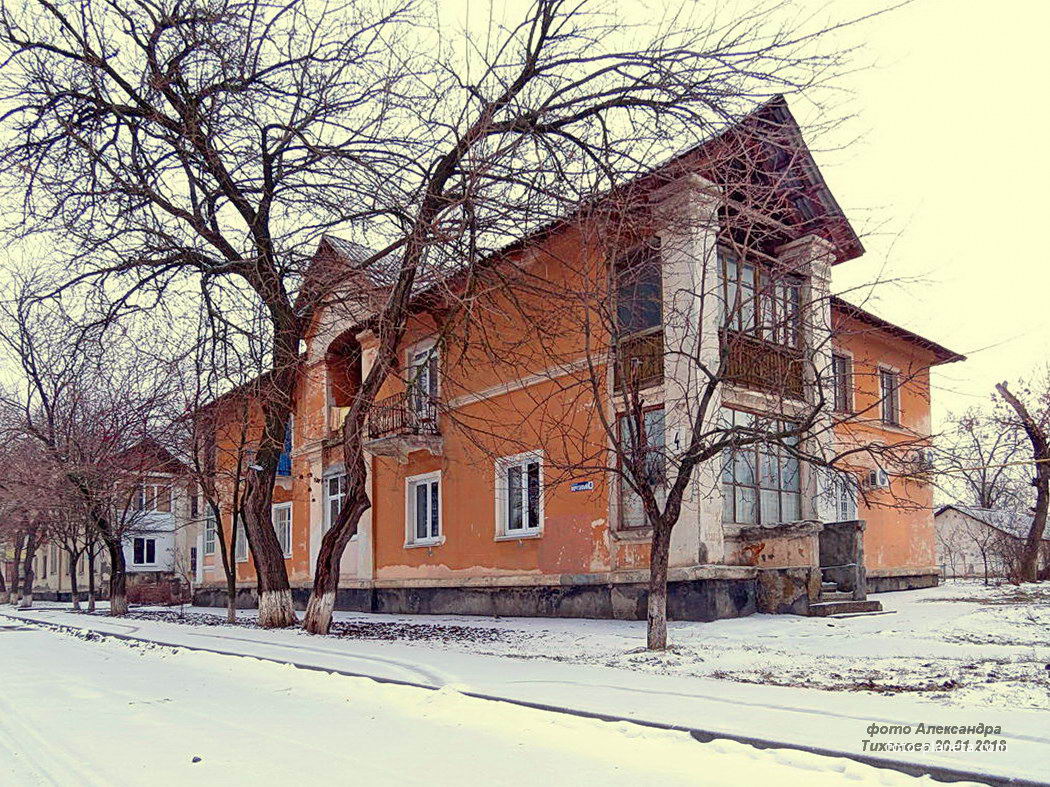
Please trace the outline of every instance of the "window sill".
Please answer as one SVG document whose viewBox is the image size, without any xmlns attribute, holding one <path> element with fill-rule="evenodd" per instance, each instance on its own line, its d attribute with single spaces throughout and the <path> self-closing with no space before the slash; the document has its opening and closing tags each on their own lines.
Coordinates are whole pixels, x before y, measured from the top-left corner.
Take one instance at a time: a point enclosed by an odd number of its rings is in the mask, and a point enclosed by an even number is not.
<svg viewBox="0 0 1050 787">
<path fill-rule="evenodd" d="M 617 528 L 611 530 L 612 537 L 617 540 L 635 542 L 646 542 L 652 540 L 653 530 L 651 527 L 641 527 L 637 528 Z"/>
<path fill-rule="evenodd" d="M 542 529 L 535 529 L 519 532 L 521 533 L 501 533 L 495 536 L 494 540 L 498 542 L 509 541 L 517 541 L 535 539 L 542 537 Z"/>
<path fill-rule="evenodd" d="M 444 544 L 446 539 L 443 535 L 435 539 L 427 539 L 408 542 L 404 543 L 404 548 L 408 549 L 417 548 L 423 548 L 439 546 Z"/>
</svg>

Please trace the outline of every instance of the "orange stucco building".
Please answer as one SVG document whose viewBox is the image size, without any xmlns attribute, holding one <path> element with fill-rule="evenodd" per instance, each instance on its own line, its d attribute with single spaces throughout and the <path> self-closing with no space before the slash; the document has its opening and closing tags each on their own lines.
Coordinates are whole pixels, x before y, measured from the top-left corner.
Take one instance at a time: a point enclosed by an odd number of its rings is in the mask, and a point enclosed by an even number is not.
<svg viewBox="0 0 1050 787">
<path fill-rule="evenodd" d="M 609 452 L 625 390 L 618 359 L 628 354 L 646 437 L 669 461 L 695 422 L 699 369 L 709 362 L 726 371 L 705 417 L 742 423 L 820 408 L 822 421 L 804 452 L 826 456 L 860 443 L 907 446 L 906 451 L 851 458 L 840 477 L 779 451 L 743 448 L 728 462 L 708 461 L 691 478 L 670 548 L 670 614 L 677 618 L 706 619 L 765 611 L 815 611 L 831 597 L 862 601 L 867 591 L 936 583 L 931 488 L 922 476 L 922 442 L 930 432 L 930 367 L 961 357 L 832 296 L 831 269 L 860 255 L 860 243 L 824 185 L 783 102 L 760 109 L 789 132 L 801 159 L 794 214 L 783 216 L 756 259 L 735 253 L 719 188 L 703 165 L 703 146 L 685 158 L 647 187 L 644 232 L 620 233 L 589 217 L 564 221 L 498 255 L 498 274 L 470 294 L 470 320 L 461 319 L 463 286 L 455 279 L 421 288 L 400 353 L 398 371 L 387 379 L 368 420 L 370 508 L 343 557 L 338 608 L 409 612 L 644 617 L 651 532 Z M 302 354 L 288 462 L 274 492 L 274 518 L 298 600 L 304 603 L 321 539 L 342 499 L 341 419 L 374 355 L 376 340 L 370 324 L 385 285 L 354 269 L 361 248 L 331 236 L 322 241 L 314 263 L 348 270 L 346 294 L 318 316 Z M 224 580 L 211 524 L 201 535 L 200 603 L 219 603 Z M 217 409 L 216 444 L 229 447 L 258 414 L 232 396 Z M 247 599 L 255 576 L 246 550 L 236 570 Z M 603 311 L 603 304 L 629 298 L 642 305 L 630 313 Z M 760 355 L 762 376 L 738 359 L 739 346 Z M 626 261 L 643 275 L 625 289 L 619 272 Z M 772 374 L 780 383 L 774 396 L 768 384 Z"/>
</svg>

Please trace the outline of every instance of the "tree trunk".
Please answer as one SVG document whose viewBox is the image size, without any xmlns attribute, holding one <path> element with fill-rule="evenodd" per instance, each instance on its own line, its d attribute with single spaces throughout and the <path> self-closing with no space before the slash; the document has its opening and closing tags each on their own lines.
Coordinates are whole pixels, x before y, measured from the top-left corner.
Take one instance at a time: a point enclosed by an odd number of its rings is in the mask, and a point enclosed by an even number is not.
<svg viewBox="0 0 1050 787">
<path fill-rule="evenodd" d="M 323 537 L 315 568 L 314 581 L 303 624 L 305 631 L 314 634 L 327 634 L 330 628 L 339 579 L 341 559 L 349 540 L 357 533 L 361 516 L 371 507 L 367 491 L 367 467 L 363 450 L 364 423 L 366 410 L 360 407 L 349 413 L 343 427 L 343 449 L 347 488 L 345 497 L 336 521 Z"/>
<path fill-rule="evenodd" d="M 20 532 L 16 537 L 15 546 L 12 584 L 10 590 L 9 603 L 13 605 L 17 604 L 20 599 L 20 589 L 22 585 L 20 581 L 21 563 L 21 559 L 23 548 L 23 537 Z"/>
<path fill-rule="evenodd" d="M 36 546 L 36 534 L 32 529 L 27 537 L 24 557 L 23 562 L 23 581 L 22 586 L 23 590 L 21 598 L 19 602 L 19 609 L 27 609 L 32 607 L 33 599 L 33 589 L 35 578 L 33 567 L 33 563 L 35 556 Z"/>
<path fill-rule="evenodd" d="M 255 463 L 249 472 L 242 504 L 248 541 L 257 575 L 258 605 L 258 624 L 265 628 L 286 627 L 297 623 L 283 552 L 272 523 L 272 498 L 278 461 L 283 450 L 287 424 L 290 418 L 297 374 L 297 359 L 299 334 L 295 326 L 276 325 L 273 348 L 274 371 L 262 389 L 263 432 L 255 458 Z"/>
<path fill-rule="evenodd" d="M 1036 477 L 1033 483 L 1036 488 L 1036 500 L 1033 512 L 1033 520 L 1026 538 L 1022 554 L 1020 577 L 1022 581 L 1033 582 L 1038 581 L 1038 562 L 1043 536 L 1045 532 L 1048 512 L 1050 505 L 1050 469 L 1047 465 L 1045 461 L 1038 463 Z"/>
<path fill-rule="evenodd" d="M 110 559 L 110 565 L 109 596 L 110 606 L 109 615 L 114 616 L 121 616 L 127 614 L 128 608 L 126 589 L 126 565 L 121 541 L 107 536 L 104 540 Z"/>
<path fill-rule="evenodd" d="M 71 595 L 72 609 L 78 611 L 81 609 L 77 582 L 76 571 L 77 568 L 76 563 L 79 556 L 74 557 L 70 552 L 69 556 L 70 558 L 68 572 L 71 583 Z"/>
<path fill-rule="evenodd" d="M 349 506 L 344 505 L 336 524 L 324 535 L 318 555 L 312 590 L 303 622 L 304 629 L 311 634 L 325 634 L 329 632 L 338 588 L 341 558 L 350 539 L 357 533 L 360 519 L 371 506 L 367 496 L 359 492 L 357 498 L 351 501 Z"/>
<path fill-rule="evenodd" d="M 236 577 L 235 570 L 227 573 L 227 623 L 236 623 Z"/>
<path fill-rule="evenodd" d="M 87 553 L 88 589 L 87 612 L 94 612 L 96 608 L 96 588 L 95 565 L 95 552 L 89 548 Z"/>
<path fill-rule="evenodd" d="M 647 621 L 647 649 L 652 650 L 665 650 L 667 646 L 667 572 L 669 556 L 670 529 L 659 525 L 654 528 L 650 553 L 650 572 Z"/>
</svg>

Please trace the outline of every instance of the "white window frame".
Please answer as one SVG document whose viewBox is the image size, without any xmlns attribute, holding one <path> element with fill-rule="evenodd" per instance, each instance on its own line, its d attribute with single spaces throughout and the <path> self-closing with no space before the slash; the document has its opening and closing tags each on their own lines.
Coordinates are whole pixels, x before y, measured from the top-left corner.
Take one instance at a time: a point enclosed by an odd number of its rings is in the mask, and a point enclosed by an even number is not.
<svg viewBox="0 0 1050 787">
<path fill-rule="evenodd" d="M 216 519 L 210 503 L 207 502 L 204 523 L 203 554 L 207 556 L 215 554 L 218 541 L 217 533 L 218 525 L 218 520 Z"/>
<path fill-rule="evenodd" d="M 235 545 L 234 556 L 235 562 L 240 563 L 244 563 L 248 561 L 248 554 L 250 550 L 247 539 L 245 525 L 239 516 L 235 515 L 232 517 L 233 526 L 230 533 L 236 533 L 237 529 L 240 529 Z"/>
<path fill-rule="evenodd" d="M 143 536 L 135 536 L 132 540 L 132 564 L 136 566 L 157 566 L 157 540 L 155 537 Z M 138 541 L 143 541 L 143 561 L 138 561 L 135 557 L 135 546 Z M 147 543 L 153 542 L 153 561 L 147 560 Z"/>
<path fill-rule="evenodd" d="M 330 530 L 333 524 L 333 520 L 331 514 L 331 500 L 338 498 L 341 505 L 346 495 L 346 476 L 341 468 L 337 471 L 330 472 L 323 477 L 322 482 L 322 498 L 324 507 L 322 521 L 322 535 Z M 330 481 L 336 480 L 338 492 L 335 496 L 331 495 L 329 489 Z"/>
<path fill-rule="evenodd" d="M 859 515 L 858 508 L 857 490 L 853 478 L 845 473 L 840 472 L 833 475 L 831 488 L 834 510 L 836 521 L 856 521 Z"/>
<path fill-rule="evenodd" d="M 283 541 L 283 546 L 282 553 L 285 558 L 290 558 L 292 555 L 292 502 L 287 502 L 274 504 L 272 507 L 272 521 L 279 543 Z M 287 512 L 286 537 L 282 539 L 281 532 L 278 526 L 278 512 Z"/>
<path fill-rule="evenodd" d="M 405 548 L 422 547 L 430 547 L 443 544 L 445 540 L 443 525 L 443 490 L 441 482 L 441 470 L 405 477 Z M 416 519 L 415 500 L 415 488 L 421 484 L 429 484 L 437 482 L 438 490 L 438 532 L 436 536 L 432 534 L 424 538 L 417 538 L 415 530 Z M 427 498 L 429 506 L 430 497 L 428 494 Z M 426 521 L 430 522 L 429 515 Z"/>
<path fill-rule="evenodd" d="M 544 501 L 545 493 L 543 451 L 537 450 L 500 458 L 495 463 L 495 506 L 496 540 L 512 540 L 535 537 L 542 534 L 545 520 Z M 539 521 L 529 524 L 524 522 L 528 512 L 527 499 L 527 472 L 522 472 L 521 480 L 523 528 L 510 530 L 508 518 L 509 489 L 506 472 L 511 468 L 520 467 L 524 468 L 533 463 L 539 464 L 539 495 L 537 515 Z"/>
</svg>

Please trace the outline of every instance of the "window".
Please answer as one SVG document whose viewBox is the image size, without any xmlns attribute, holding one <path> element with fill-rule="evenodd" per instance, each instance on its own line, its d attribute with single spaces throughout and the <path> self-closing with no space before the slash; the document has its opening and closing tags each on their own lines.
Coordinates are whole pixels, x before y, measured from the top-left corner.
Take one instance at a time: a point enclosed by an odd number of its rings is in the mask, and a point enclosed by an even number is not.
<svg viewBox="0 0 1050 787">
<path fill-rule="evenodd" d="M 407 522 L 406 545 L 432 545 L 440 542 L 441 537 L 440 472 L 436 472 L 406 478 L 406 518 Z"/>
<path fill-rule="evenodd" d="M 845 473 L 836 473 L 833 479 L 832 492 L 836 521 L 851 521 L 857 519 L 857 504 L 855 483 L 852 477 Z"/>
<path fill-rule="evenodd" d="M 833 408 L 835 412 L 848 413 L 852 411 L 852 386 L 851 359 L 847 356 L 839 354 L 832 354 L 832 363 Z"/>
<path fill-rule="evenodd" d="M 137 565 L 154 565 L 156 562 L 156 539 L 152 538 L 137 537 L 133 539 L 133 562 Z"/>
<path fill-rule="evenodd" d="M 291 558 L 291 539 L 292 503 L 284 503 L 273 506 L 272 516 L 274 528 L 279 542 L 281 546 L 284 557 Z"/>
<path fill-rule="evenodd" d="M 136 511 L 149 512 L 158 512 L 169 513 L 171 509 L 171 489 L 169 485 L 161 483 L 144 483 L 137 491 L 134 503 Z"/>
<path fill-rule="evenodd" d="M 665 475 L 665 416 L 663 408 L 653 408 L 643 412 L 640 430 L 633 429 L 629 418 L 623 416 L 619 417 L 620 447 L 621 454 L 628 456 L 638 456 L 645 479 L 635 479 L 636 482 L 646 483 L 653 488 L 657 501 L 662 504 L 666 491 L 664 487 Z M 641 497 L 631 486 L 627 478 L 620 477 L 620 528 L 636 528 L 649 526 Z M 630 472 L 625 468 L 624 473 Z"/>
<path fill-rule="evenodd" d="M 424 349 L 410 351 L 408 366 L 408 380 L 410 407 L 418 415 L 433 418 L 435 403 L 438 397 L 438 351 L 436 346 L 431 346 Z"/>
<path fill-rule="evenodd" d="M 741 261 L 729 250 L 722 248 L 719 252 L 722 265 L 726 310 L 724 326 L 728 329 L 776 344 L 794 348 L 800 345 L 801 290 L 803 281 L 799 276 L 775 271 L 748 261 Z"/>
<path fill-rule="evenodd" d="M 190 517 L 196 519 L 199 515 L 200 504 L 199 501 L 199 496 L 196 490 L 192 490 L 190 497 Z"/>
<path fill-rule="evenodd" d="M 249 549 L 247 539 L 245 526 L 241 518 L 237 515 L 234 519 L 234 528 L 236 541 L 235 544 L 235 561 L 240 562 L 247 562 L 248 554 Z"/>
<path fill-rule="evenodd" d="M 789 437 L 772 444 L 760 442 L 728 451 L 723 468 L 723 522 L 746 524 L 770 524 L 796 521 L 801 518 L 800 461 L 789 449 L 798 442 L 798 437 Z M 790 422 L 762 419 L 748 412 L 724 408 L 726 425 L 754 429 L 757 434 L 782 431 L 793 427 Z"/>
<path fill-rule="evenodd" d="M 208 504 L 205 521 L 204 536 L 204 555 L 212 555 L 216 552 L 217 534 L 217 520 L 210 504 Z"/>
<path fill-rule="evenodd" d="M 495 464 L 497 519 L 500 536 L 518 536 L 538 533 L 542 529 L 543 517 L 542 459 L 540 453 L 530 453 L 501 459 Z"/>
<path fill-rule="evenodd" d="M 328 475 L 324 480 L 325 512 L 323 526 L 326 533 L 337 520 L 347 488 L 345 474 Z"/>
<path fill-rule="evenodd" d="M 899 425 L 900 421 L 899 404 L 899 381 L 897 371 L 880 367 L 879 373 L 881 405 L 881 418 L 884 423 L 892 425 Z"/>
<path fill-rule="evenodd" d="M 661 326 L 663 302 L 662 284 L 661 246 L 659 238 L 652 238 L 629 250 L 618 259 L 614 265 L 617 334 L 622 337 L 644 332 Z"/>
<path fill-rule="evenodd" d="M 276 473 L 279 476 L 291 476 L 292 471 L 291 464 L 292 441 L 293 427 L 293 417 L 290 416 L 285 428 L 284 440 L 282 452 L 279 456 Z"/>
</svg>

